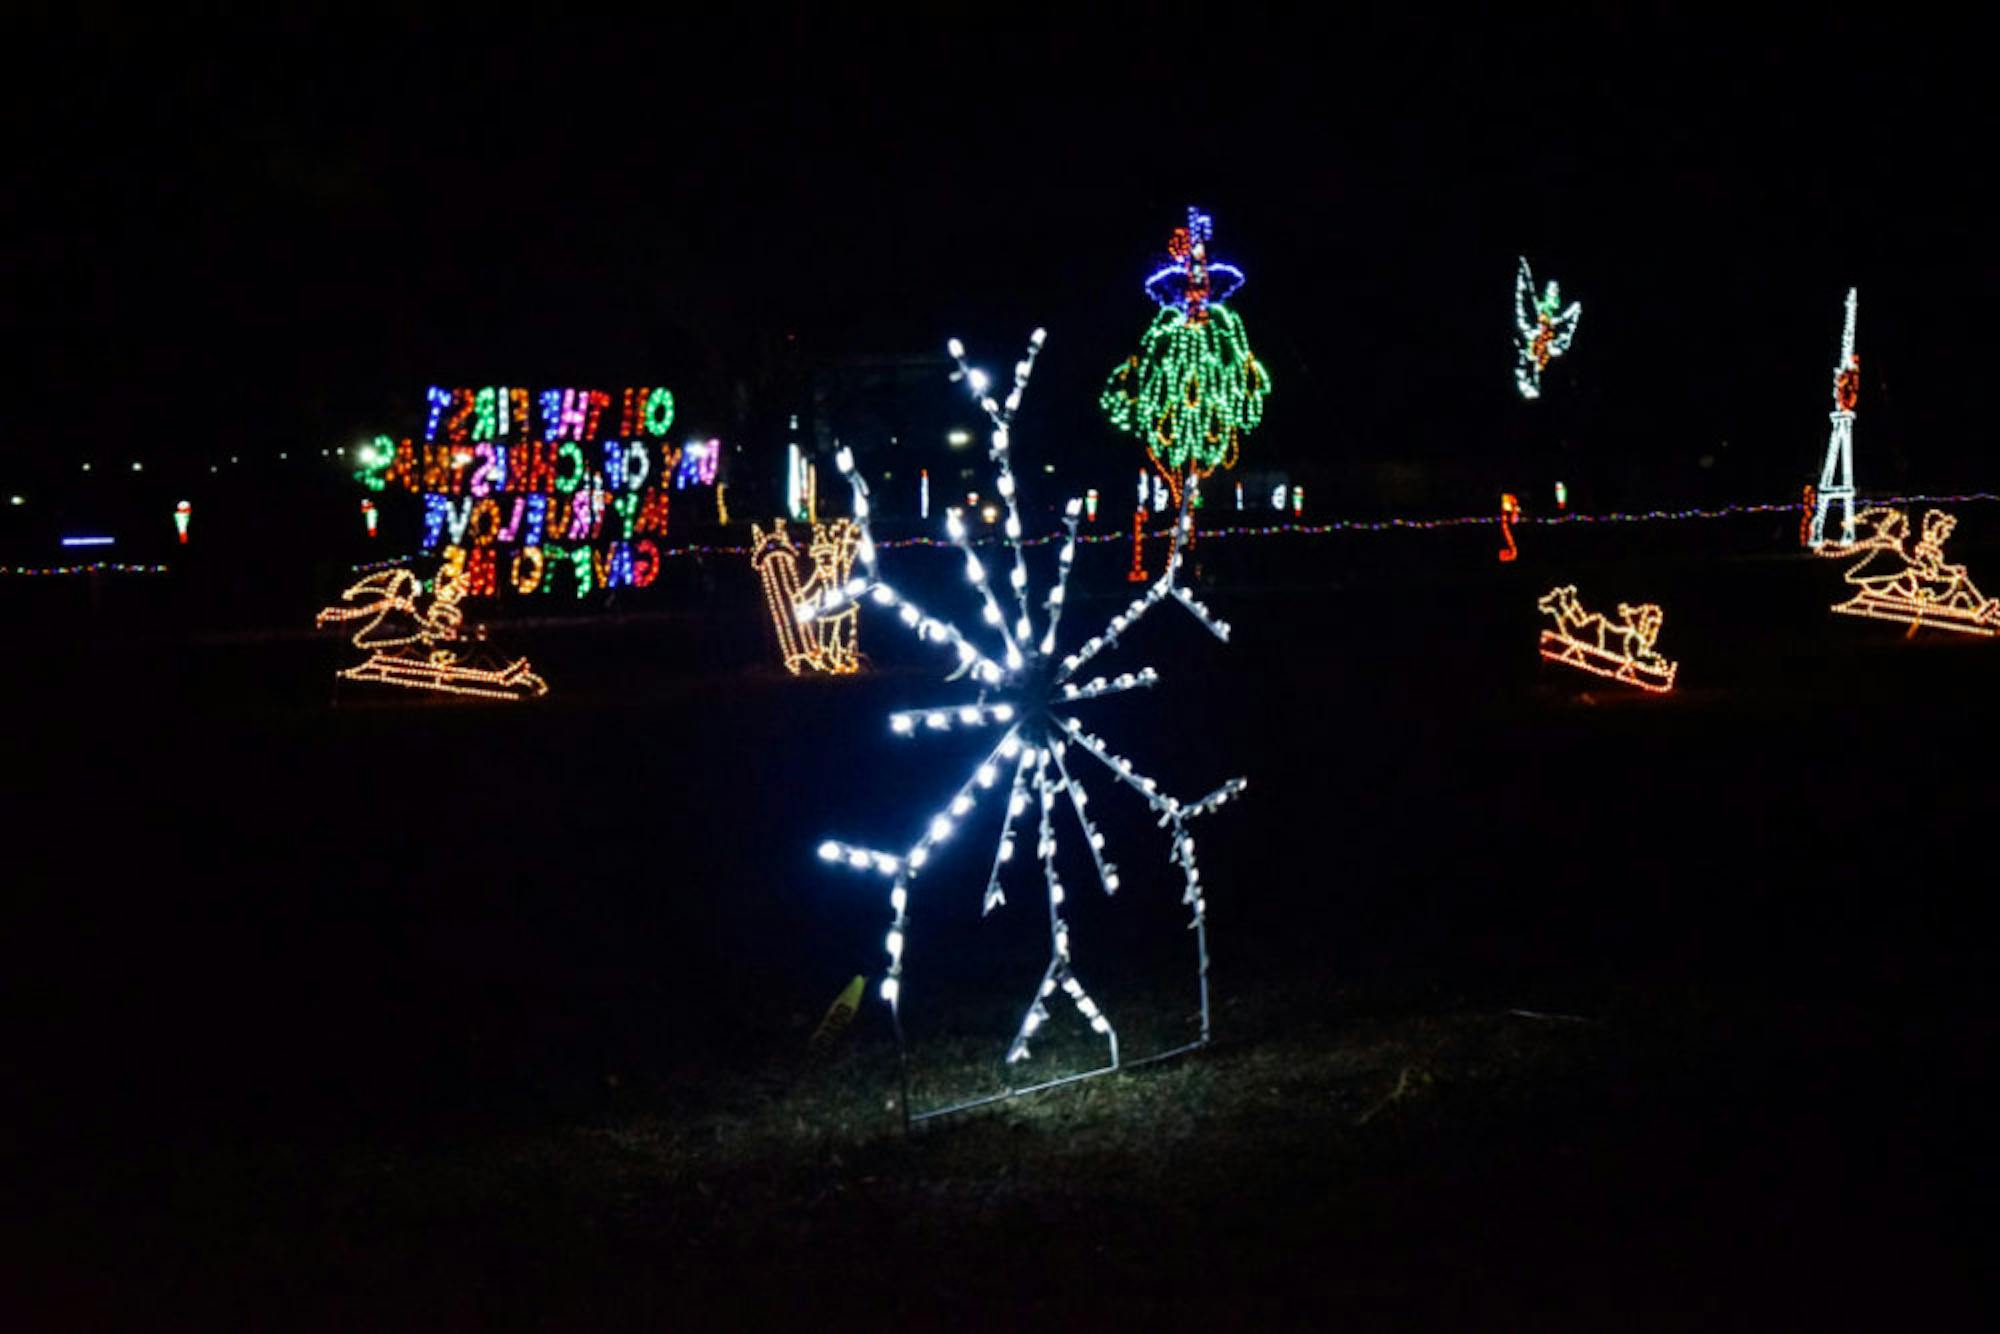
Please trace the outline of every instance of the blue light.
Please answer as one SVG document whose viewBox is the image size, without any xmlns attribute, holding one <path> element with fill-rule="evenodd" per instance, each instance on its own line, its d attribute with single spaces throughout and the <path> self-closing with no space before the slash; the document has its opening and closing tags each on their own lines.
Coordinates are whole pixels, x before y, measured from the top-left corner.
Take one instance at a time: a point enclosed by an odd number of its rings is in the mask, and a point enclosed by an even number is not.
<svg viewBox="0 0 2000 1334">
<path fill-rule="evenodd" d="M 106 546 L 114 544 L 115 538 L 108 536 L 78 536 L 61 538 L 61 544 L 65 547 Z"/>
</svg>

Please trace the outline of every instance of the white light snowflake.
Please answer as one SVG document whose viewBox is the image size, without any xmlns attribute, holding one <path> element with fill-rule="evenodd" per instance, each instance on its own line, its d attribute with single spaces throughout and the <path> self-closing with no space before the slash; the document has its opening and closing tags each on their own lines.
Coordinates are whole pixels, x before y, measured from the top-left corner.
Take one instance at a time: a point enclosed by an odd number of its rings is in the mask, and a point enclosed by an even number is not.
<svg viewBox="0 0 2000 1334">
<path fill-rule="evenodd" d="M 1196 944 L 1201 1000 L 1201 1038 L 1161 1057 L 1207 1043 L 1209 1035 L 1205 901 L 1188 824 L 1244 791 L 1247 780 L 1237 777 L 1191 804 L 1173 798 L 1064 711 L 1067 706 L 1157 683 L 1153 668 L 1076 683 L 1077 672 L 1118 641 L 1146 612 L 1170 599 L 1179 602 L 1219 639 L 1227 640 L 1230 628 L 1176 582 L 1197 484 L 1189 479 L 1164 576 L 1074 652 L 1057 659 L 1057 633 L 1076 547 L 1080 500 L 1068 501 L 1057 575 L 1041 607 L 1045 620 L 1039 640 L 1035 633 L 1014 477 L 1009 460 L 1009 430 L 1046 332 L 1036 330 L 1003 405 L 989 395 L 987 375 L 968 366 L 958 339 L 948 344 L 957 372 L 993 423 L 990 456 L 997 468 L 996 489 L 1006 506 L 1004 533 L 1011 556 L 1006 610 L 955 509 L 947 517 L 947 534 L 965 555 L 965 574 L 980 598 L 984 624 L 999 637 L 998 652 L 981 649 L 953 624 L 929 616 L 882 578 L 870 527 L 868 489 L 846 448 L 835 459 L 854 490 L 853 510 L 861 535 L 856 554 L 863 572 L 800 614 L 809 619 L 866 600 L 891 610 L 921 639 L 954 651 L 959 665 L 947 680 L 969 677 L 977 698 L 959 704 L 891 713 L 891 731 L 904 738 L 963 727 L 1003 727 L 1002 736 L 907 850 L 897 855 L 829 839 L 819 846 L 821 858 L 890 878 L 893 919 L 885 943 L 890 962 L 879 992 L 891 1009 L 901 1045 L 900 999 L 911 889 L 940 843 L 952 837 L 983 795 L 1000 784 L 1011 766 L 1005 815 L 984 896 L 985 913 L 1003 903 L 1002 872 L 1015 855 L 1017 825 L 1038 806 L 1034 847 L 1047 891 L 1052 939 L 1049 963 L 1006 1054 L 1009 1064 L 1025 1060 L 1059 990 L 1108 1045 L 1109 1061 L 1102 1068 L 995 1095 L 1005 1097 L 1116 1070 L 1120 1066 L 1117 1031 L 1077 977 L 1063 908 L 1066 892 L 1056 869 L 1056 811 L 1065 800 L 1074 814 L 1106 895 L 1119 889 L 1118 868 L 1105 857 L 1105 840 L 1087 814 L 1087 795 L 1069 761 L 1071 746 L 1090 757 L 1145 801 L 1169 836 L 1168 861 L 1181 869 Z M 955 1106 L 911 1116 L 905 1089 L 905 1121 L 957 1110 Z"/>
</svg>

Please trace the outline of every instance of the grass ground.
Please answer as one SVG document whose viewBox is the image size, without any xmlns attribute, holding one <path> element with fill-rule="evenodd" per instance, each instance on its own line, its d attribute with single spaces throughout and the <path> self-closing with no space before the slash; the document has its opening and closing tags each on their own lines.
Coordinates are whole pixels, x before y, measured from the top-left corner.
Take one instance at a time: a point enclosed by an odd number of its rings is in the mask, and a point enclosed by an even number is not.
<svg viewBox="0 0 2000 1334">
<path fill-rule="evenodd" d="M 1251 797 L 1201 833 L 1215 925 L 1216 1046 L 1187 1057 L 899 1133 L 893 1043 L 874 1005 L 826 1052 L 806 1039 L 846 979 L 880 966 L 881 889 L 823 873 L 810 850 L 827 832 L 889 843 L 948 791 L 966 758 L 893 749 L 881 711 L 935 696 L 934 676 L 873 625 L 870 678 L 801 685 L 752 666 L 754 593 L 719 576 L 715 603 L 613 626 L 515 628 L 555 692 L 530 709 L 428 708 L 325 688 L 339 648 L 305 639 L 96 630 L 17 661 L 7 975 L 12 1136 L 7 1298 L 44 1327 L 793 1325 L 1564 1328 L 1948 1328 L 1977 1322 L 1992 1165 L 1993 952 L 1980 930 L 1995 874 L 1993 647 L 1826 617 L 1839 578 L 1748 521 L 1542 536 L 1515 568 L 1492 566 L 1480 535 L 1210 549 L 1211 602 L 1239 627 L 1227 650 L 1188 625 L 1152 625 L 1132 654 L 1168 677 L 1155 698 L 1106 704 L 1100 728 L 1177 791 L 1247 771 Z M 991 1088 L 1018 998 L 1040 969 L 1032 885 L 982 922 L 972 852 L 941 867 L 912 924 L 910 1014 L 927 1088 Z M 1133 1042 L 1186 1035 L 1193 995 L 1175 894 L 1139 820 L 1106 789 L 1095 804 L 1132 883 L 1115 903 L 1077 902 L 1078 961 Z M 1576 581 L 1588 605 L 1657 598 L 1683 687 L 1655 700 L 1536 663 L 1534 595 Z M 1082 566 L 1083 586 L 1121 591 L 1111 547 Z M 1060 1040 L 1037 1061 L 1077 1069 L 1091 1052 Z"/>
</svg>

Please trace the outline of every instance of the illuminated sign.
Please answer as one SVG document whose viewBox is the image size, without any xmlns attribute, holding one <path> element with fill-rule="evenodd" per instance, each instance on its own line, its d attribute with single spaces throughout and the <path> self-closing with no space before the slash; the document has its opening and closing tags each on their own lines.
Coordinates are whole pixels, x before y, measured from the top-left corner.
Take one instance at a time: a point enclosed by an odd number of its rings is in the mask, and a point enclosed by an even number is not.
<svg viewBox="0 0 2000 1334">
<path fill-rule="evenodd" d="M 580 598 L 600 589 L 648 586 L 657 575 L 674 491 L 716 484 L 721 448 L 716 440 L 669 443 L 675 413 L 674 396 L 665 388 L 626 388 L 618 396 L 596 389 L 430 388 L 423 440 L 380 437 L 362 449 L 358 479 L 373 491 L 401 490 L 423 497 L 422 550 L 439 554 L 445 574 L 463 576 L 467 598 L 566 591 Z"/>
</svg>

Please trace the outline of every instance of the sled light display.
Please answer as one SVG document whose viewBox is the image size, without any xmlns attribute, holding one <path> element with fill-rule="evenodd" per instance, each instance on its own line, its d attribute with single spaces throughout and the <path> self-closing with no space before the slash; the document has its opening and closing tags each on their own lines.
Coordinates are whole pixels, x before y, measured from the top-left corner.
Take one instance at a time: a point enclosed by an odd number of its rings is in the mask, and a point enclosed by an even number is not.
<svg viewBox="0 0 2000 1334">
<path fill-rule="evenodd" d="M 1671 691 L 1679 664 L 1666 660 L 1653 647 L 1664 617 L 1657 604 L 1618 604 L 1619 621 L 1611 622 L 1601 613 L 1586 613 L 1580 604 L 1574 584 L 1556 587 L 1537 601 L 1538 610 L 1556 620 L 1556 629 L 1541 632 L 1539 653 L 1546 659 L 1655 692 Z"/>
<path fill-rule="evenodd" d="M 1537 399 L 1541 392 L 1541 376 L 1554 359 L 1566 353 L 1574 338 L 1581 311 L 1580 303 L 1573 302 L 1565 308 L 1561 306 L 1558 282 L 1550 279 L 1540 297 L 1535 295 L 1533 276 L 1526 258 L 1521 256 L 1517 271 L 1516 292 L 1517 356 L 1516 377 L 1517 389 L 1524 399 Z"/>
<path fill-rule="evenodd" d="M 977 597 L 983 626 L 999 647 L 984 651 L 957 627 L 925 614 L 884 580 L 870 528 L 869 491 L 845 448 L 835 458 L 853 491 L 860 577 L 851 578 L 804 610 L 807 622 L 868 602 L 890 611 L 921 640 L 946 648 L 977 697 L 960 703 L 891 713 L 891 732 L 908 738 L 973 729 L 1000 729 L 999 737 L 904 851 L 882 851 L 828 838 L 818 846 L 822 860 L 889 879 L 892 919 L 883 944 L 889 960 L 879 993 L 890 1009 L 902 1058 L 904 1124 L 1111 1072 L 1123 1065 L 1115 1027 L 1078 976 L 1064 906 L 1068 893 L 1057 868 L 1057 816 L 1065 806 L 1074 818 L 1102 891 L 1114 895 L 1121 885 L 1118 867 L 1104 856 L 1105 839 L 1086 813 L 1088 796 L 1071 761 L 1079 750 L 1146 802 L 1168 835 L 1168 863 L 1178 868 L 1195 941 L 1201 1027 L 1197 1039 L 1148 1059 L 1158 1059 L 1206 1044 L 1210 1031 L 1206 906 L 1188 823 L 1244 791 L 1244 779 L 1234 779 L 1198 801 L 1182 804 L 1061 710 L 1081 702 L 1154 684 L 1159 676 L 1149 668 L 1076 684 L 1075 673 L 1155 605 L 1178 600 L 1213 633 L 1226 640 L 1228 628 L 1176 583 L 1198 480 L 1189 478 L 1163 577 L 1076 652 L 1057 658 L 1058 633 L 1078 541 L 1082 501 L 1068 501 L 1054 579 L 1039 606 L 1040 626 L 1031 600 L 1010 451 L 1010 426 L 1045 336 L 1037 329 L 1003 401 L 988 393 L 990 379 L 967 365 L 957 339 L 948 345 L 958 373 L 992 423 L 989 457 L 995 466 L 995 490 L 1005 504 L 1007 556 L 988 565 L 967 542 L 962 515 L 949 514 L 946 531 L 964 557 L 964 575 Z M 1095 1068 L 921 1111 L 912 1110 L 901 1010 L 914 890 L 937 849 L 953 837 L 987 794 L 1005 788 L 1001 827 L 983 897 L 984 913 L 1005 903 L 1003 881 L 1022 839 L 1029 838 L 1048 904 L 1050 955 L 1005 1054 L 1010 1066 L 1028 1059 L 1045 1026 L 1065 1007 L 1106 1044 L 1106 1062 Z"/>
<path fill-rule="evenodd" d="M 366 661 L 338 672 L 338 677 L 433 692 L 506 700 L 537 698 L 547 694 L 547 686 L 523 657 L 496 668 L 478 666 L 462 657 L 463 651 L 484 641 L 482 628 L 467 634 L 460 605 L 466 582 L 461 571 L 440 571 L 435 592 L 426 605 L 421 603 L 421 584 L 408 569 L 397 568 L 374 572 L 342 592 L 340 603 L 321 610 L 315 623 L 320 626 L 356 621 L 363 623 L 353 636 L 354 646 L 371 651 Z"/>
<path fill-rule="evenodd" d="M 1831 609 L 1842 614 L 1890 621 L 1910 626 L 1912 632 L 1922 626 L 1984 636 L 2000 635 L 2000 601 L 1983 595 L 1970 580 L 1964 567 L 1944 562 L 1943 546 L 1957 524 L 1955 517 L 1941 510 L 1926 510 L 1916 545 L 1909 546 L 1909 520 L 1902 511 L 1876 506 L 1856 515 L 1856 524 L 1869 534 L 1849 549 L 1861 557 L 1842 577 L 1858 591 Z"/>
</svg>

